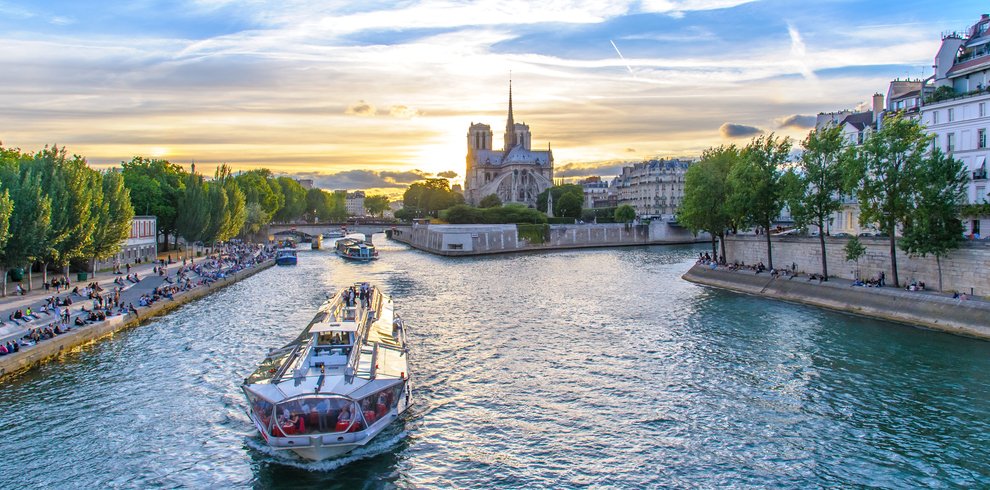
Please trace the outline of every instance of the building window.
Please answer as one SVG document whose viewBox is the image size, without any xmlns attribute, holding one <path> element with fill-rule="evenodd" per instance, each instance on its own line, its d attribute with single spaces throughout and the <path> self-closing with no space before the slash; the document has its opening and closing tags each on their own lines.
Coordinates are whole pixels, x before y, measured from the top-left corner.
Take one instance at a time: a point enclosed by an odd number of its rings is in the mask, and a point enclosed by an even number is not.
<svg viewBox="0 0 990 490">
<path fill-rule="evenodd" d="M 946 136 L 946 152 L 950 153 L 955 150 L 955 137 L 954 133 L 948 133 Z"/>
<path fill-rule="evenodd" d="M 864 133 L 863 131 L 859 131 L 858 133 L 857 140 L 858 144 L 861 145 L 864 143 Z"/>
<path fill-rule="evenodd" d="M 938 111 L 933 111 L 932 114 L 932 123 L 933 125 L 937 125 L 938 123 Z"/>
<path fill-rule="evenodd" d="M 953 108 L 949 108 L 948 110 L 948 114 L 947 116 L 948 122 L 953 122 L 955 118 L 954 117 L 954 110 Z"/>
<path fill-rule="evenodd" d="M 978 113 L 979 117 L 984 117 L 986 114 L 985 107 L 985 103 L 979 103 L 978 106 Z"/>
<path fill-rule="evenodd" d="M 981 149 L 986 148 L 986 129 L 979 129 L 978 132 L 977 144 L 978 146 L 977 147 Z"/>
</svg>

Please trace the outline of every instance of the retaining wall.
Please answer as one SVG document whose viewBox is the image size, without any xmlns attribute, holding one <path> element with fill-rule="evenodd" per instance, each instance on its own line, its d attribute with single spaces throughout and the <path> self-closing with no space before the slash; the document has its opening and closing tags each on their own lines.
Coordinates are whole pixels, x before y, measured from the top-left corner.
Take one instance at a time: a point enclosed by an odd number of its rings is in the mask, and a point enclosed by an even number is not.
<svg viewBox="0 0 990 490">
<path fill-rule="evenodd" d="M 686 280 L 700 284 L 758 296 L 794 302 L 949 332 L 955 334 L 990 340 L 990 303 L 979 301 L 969 301 L 927 294 L 922 294 L 889 288 L 863 288 L 840 284 L 809 282 L 801 277 L 791 280 L 784 277 L 773 279 L 767 274 L 755 274 L 745 271 L 712 270 L 709 266 L 695 265 L 682 277 Z"/>
<path fill-rule="evenodd" d="M 175 295 L 172 301 L 162 300 L 157 302 L 149 307 L 140 309 L 137 314 L 132 313 L 111 317 L 105 321 L 92 324 L 85 327 L 78 327 L 69 332 L 44 341 L 33 346 L 24 347 L 16 354 L 0 357 L 0 379 L 43 363 L 63 354 L 75 351 L 81 347 L 112 335 L 122 330 L 136 326 L 152 318 L 166 313 L 183 305 L 196 300 L 253 275 L 274 265 L 274 259 L 236 273 L 222 280 L 205 287 L 200 287 Z"/>
<path fill-rule="evenodd" d="M 941 262 L 944 291 L 952 290 L 990 297 L 990 242 L 965 242 L 962 247 L 952 252 Z M 774 266 L 788 269 L 792 263 L 797 265 L 797 270 L 809 273 L 821 273 L 821 249 L 818 237 L 771 237 Z M 902 285 L 915 281 L 923 281 L 928 289 L 936 289 L 938 285 L 938 268 L 934 257 L 911 257 L 898 248 L 897 259 L 899 278 Z M 888 283 L 892 281 L 889 254 L 889 238 L 858 238 L 866 249 L 866 254 L 857 261 L 861 278 L 877 277 L 882 270 L 886 273 Z M 727 236 L 726 245 L 726 258 L 729 263 L 740 262 L 755 264 L 762 260 L 767 265 L 767 256 L 765 236 Z M 847 238 L 826 237 L 826 253 L 829 275 L 847 279 L 855 279 L 857 263 L 845 260 L 845 253 L 843 249 L 848 242 Z"/>
<path fill-rule="evenodd" d="M 549 239 L 544 243 L 532 243 L 519 237 L 516 225 L 450 225 L 416 224 L 407 230 L 392 230 L 390 237 L 418 249 L 440 255 L 452 256 L 481 255 L 533 251 L 601 247 L 690 243 L 709 241 L 707 235 L 695 237 L 685 229 L 657 221 L 646 225 L 604 224 L 550 225 Z"/>
</svg>

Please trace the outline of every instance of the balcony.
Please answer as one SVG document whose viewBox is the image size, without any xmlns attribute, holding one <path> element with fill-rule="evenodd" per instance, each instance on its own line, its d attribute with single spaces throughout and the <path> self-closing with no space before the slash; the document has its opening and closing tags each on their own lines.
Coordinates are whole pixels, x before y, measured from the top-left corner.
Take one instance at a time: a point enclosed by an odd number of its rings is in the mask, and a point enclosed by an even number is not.
<svg viewBox="0 0 990 490">
<path fill-rule="evenodd" d="M 987 178 L 987 171 L 984 167 L 984 169 L 977 170 L 972 173 L 972 178 L 974 181 L 977 180 L 986 180 Z"/>
</svg>

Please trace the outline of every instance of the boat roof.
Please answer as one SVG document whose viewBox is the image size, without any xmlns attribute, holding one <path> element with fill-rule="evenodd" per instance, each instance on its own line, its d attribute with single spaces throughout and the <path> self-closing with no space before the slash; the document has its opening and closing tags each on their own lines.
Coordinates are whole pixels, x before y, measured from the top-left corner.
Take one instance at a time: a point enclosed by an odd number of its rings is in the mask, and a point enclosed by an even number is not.
<svg viewBox="0 0 990 490">
<path fill-rule="evenodd" d="M 310 333 L 337 332 L 355 332 L 357 329 L 357 324 L 353 322 L 346 322 L 342 323 L 338 322 L 328 322 L 326 323 L 322 323 L 314 324 L 310 329 Z"/>
</svg>

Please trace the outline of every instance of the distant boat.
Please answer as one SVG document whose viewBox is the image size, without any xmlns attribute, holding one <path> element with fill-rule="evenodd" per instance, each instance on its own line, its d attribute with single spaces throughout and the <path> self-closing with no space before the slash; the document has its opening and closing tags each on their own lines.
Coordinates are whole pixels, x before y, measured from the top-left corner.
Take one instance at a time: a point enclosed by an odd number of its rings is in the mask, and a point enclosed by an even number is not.
<svg viewBox="0 0 990 490">
<path fill-rule="evenodd" d="M 402 414 L 411 404 L 411 391 L 408 375 L 406 337 L 402 320 L 394 314 L 392 302 L 377 289 L 364 283 L 344 289 L 321 307 L 313 320 L 294 341 L 279 349 L 271 351 L 254 373 L 244 380 L 242 387 L 248 402 L 248 415 L 271 448 L 278 450 L 290 450 L 304 458 L 316 461 L 345 454 L 366 444 Z"/>
<path fill-rule="evenodd" d="M 337 240 L 335 244 L 335 249 L 337 254 L 349 260 L 365 262 L 378 259 L 378 253 L 375 247 L 372 243 L 363 241 L 364 234 L 356 234 L 361 236 L 362 240 L 350 235 L 347 237 Z"/>
<path fill-rule="evenodd" d="M 297 251 L 293 248 L 281 248 L 276 251 L 276 256 L 275 260 L 277 265 L 297 265 Z"/>
</svg>

